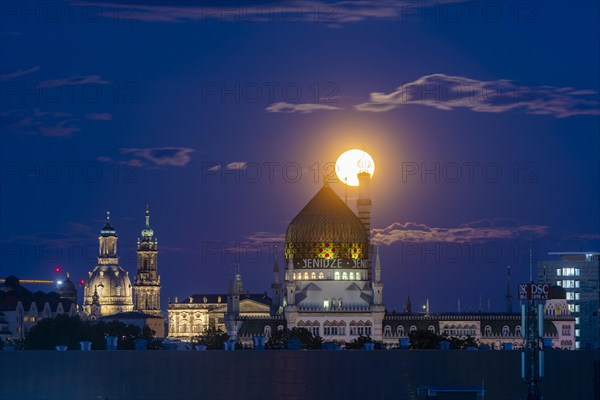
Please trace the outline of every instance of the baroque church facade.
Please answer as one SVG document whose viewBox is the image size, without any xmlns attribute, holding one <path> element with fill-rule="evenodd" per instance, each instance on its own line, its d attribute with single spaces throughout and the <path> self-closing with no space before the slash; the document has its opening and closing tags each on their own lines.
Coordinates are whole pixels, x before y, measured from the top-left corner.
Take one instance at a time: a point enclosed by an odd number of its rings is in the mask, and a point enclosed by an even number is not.
<svg viewBox="0 0 600 400">
<path fill-rule="evenodd" d="M 110 317 L 116 319 L 122 318 L 157 317 L 162 318 L 160 307 L 160 293 L 161 285 L 158 270 L 158 242 L 150 225 L 150 211 L 146 207 L 145 224 L 141 232 L 142 239 L 138 239 L 137 248 L 137 269 L 133 286 L 128 272 L 120 266 L 117 247 L 118 237 L 115 229 L 111 223 L 109 210 L 106 215 L 106 222 L 99 237 L 99 249 L 97 265 L 88 274 L 88 278 L 84 285 L 84 291 L 83 312 L 91 319 L 96 319 Z"/>
</svg>

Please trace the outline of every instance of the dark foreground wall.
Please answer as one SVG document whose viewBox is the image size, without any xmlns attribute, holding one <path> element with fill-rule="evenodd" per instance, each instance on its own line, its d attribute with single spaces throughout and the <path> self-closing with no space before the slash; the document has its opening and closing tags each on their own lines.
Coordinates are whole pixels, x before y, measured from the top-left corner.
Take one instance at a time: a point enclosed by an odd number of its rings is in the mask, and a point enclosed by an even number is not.
<svg viewBox="0 0 600 400">
<path fill-rule="evenodd" d="M 516 351 L 237 351 L 129 351 L 107 352 L 103 351 L 81 352 L 20 351 L 16 352 L 0 352 L 0 399 L 81 400 L 153 399 L 168 400 L 191 399 L 286 399 L 358 399 L 416 399 L 416 388 L 421 385 L 485 385 L 487 400 L 513 400 L 526 398 L 526 387 L 520 380 L 520 353 Z M 600 352 L 584 351 L 555 351 L 546 353 L 546 378 L 541 387 L 545 400 L 594 400 L 595 385 L 600 385 L 600 369 L 594 369 L 594 360 L 600 360 Z"/>
</svg>

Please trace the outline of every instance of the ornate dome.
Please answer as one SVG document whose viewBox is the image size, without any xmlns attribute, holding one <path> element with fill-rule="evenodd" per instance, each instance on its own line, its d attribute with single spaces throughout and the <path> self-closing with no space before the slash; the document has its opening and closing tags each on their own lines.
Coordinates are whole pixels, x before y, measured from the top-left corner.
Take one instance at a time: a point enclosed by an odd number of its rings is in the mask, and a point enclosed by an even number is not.
<svg viewBox="0 0 600 400">
<path fill-rule="evenodd" d="M 116 231 L 114 227 L 110 224 L 110 211 L 107 210 L 106 215 L 106 222 L 105 226 L 101 229 L 101 236 L 116 236 Z"/>
<path fill-rule="evenodd" d="M 141 232 L 143 238 L 147 239 L 152 237 L 154 233 L 152 228 L 150 227 L 149 220 L 150 217 L 149 210 L 148 206 L 146 206 L 146 220 L 145 225 Z"/>
<path fill-rule="evenodd" d="M 368 250 L 368 238 L 364 226 L 360 220 L 329 186 L 325 184 L 291 222 L 286 232 L 285 247 L 285 258 L 326 258 L 355 259 L 367 258 Z"/>
<path fill-rule="evenodd" d="M 132 300 L 132 291 L 131 282 L 127 272 L 118 265 L 97 265 L 91 273 L 85 285 L 84 306 L 88 306 L 92 304 L 92 297 L 96 289 L 102 309 L 102 314 L 105 315 L 123 311 L 131 311 L 133 305 Z"/>
</svg>

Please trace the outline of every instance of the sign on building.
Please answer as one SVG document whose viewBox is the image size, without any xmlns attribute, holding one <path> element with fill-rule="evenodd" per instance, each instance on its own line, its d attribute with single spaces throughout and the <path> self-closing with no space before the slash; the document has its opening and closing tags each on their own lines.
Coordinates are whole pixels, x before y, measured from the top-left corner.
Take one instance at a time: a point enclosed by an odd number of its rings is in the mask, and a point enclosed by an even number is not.
<svg viewBox="0 0 600 400">
<path fill-rule="evenodd" d="M 526 283 L 522 284 L 519 284 L 518 291 L 519 300 L 548 300 L 549 298 L 550 284 L 530 283 Z"/>
</svg>

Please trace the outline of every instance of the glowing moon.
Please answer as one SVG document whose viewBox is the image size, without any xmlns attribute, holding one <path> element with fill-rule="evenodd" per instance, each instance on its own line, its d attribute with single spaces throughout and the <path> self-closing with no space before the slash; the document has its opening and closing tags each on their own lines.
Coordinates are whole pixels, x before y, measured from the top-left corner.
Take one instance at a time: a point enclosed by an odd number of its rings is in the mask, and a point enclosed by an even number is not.
<svg viewBox="0 0 600 400">
<path fill-rule="evenodd" d="M 336 162 L 336 173 L 339 179 L 344 183 L 350 186 L 358 186 L 359 184 L 357 174 L 360 172 L 367 172 L 372 176 L 374 172 L 374 162 L 371 156 L 365 151 L 357 149 L 353 149 L 347 151 L 340 155 Z"/>
</svg>

